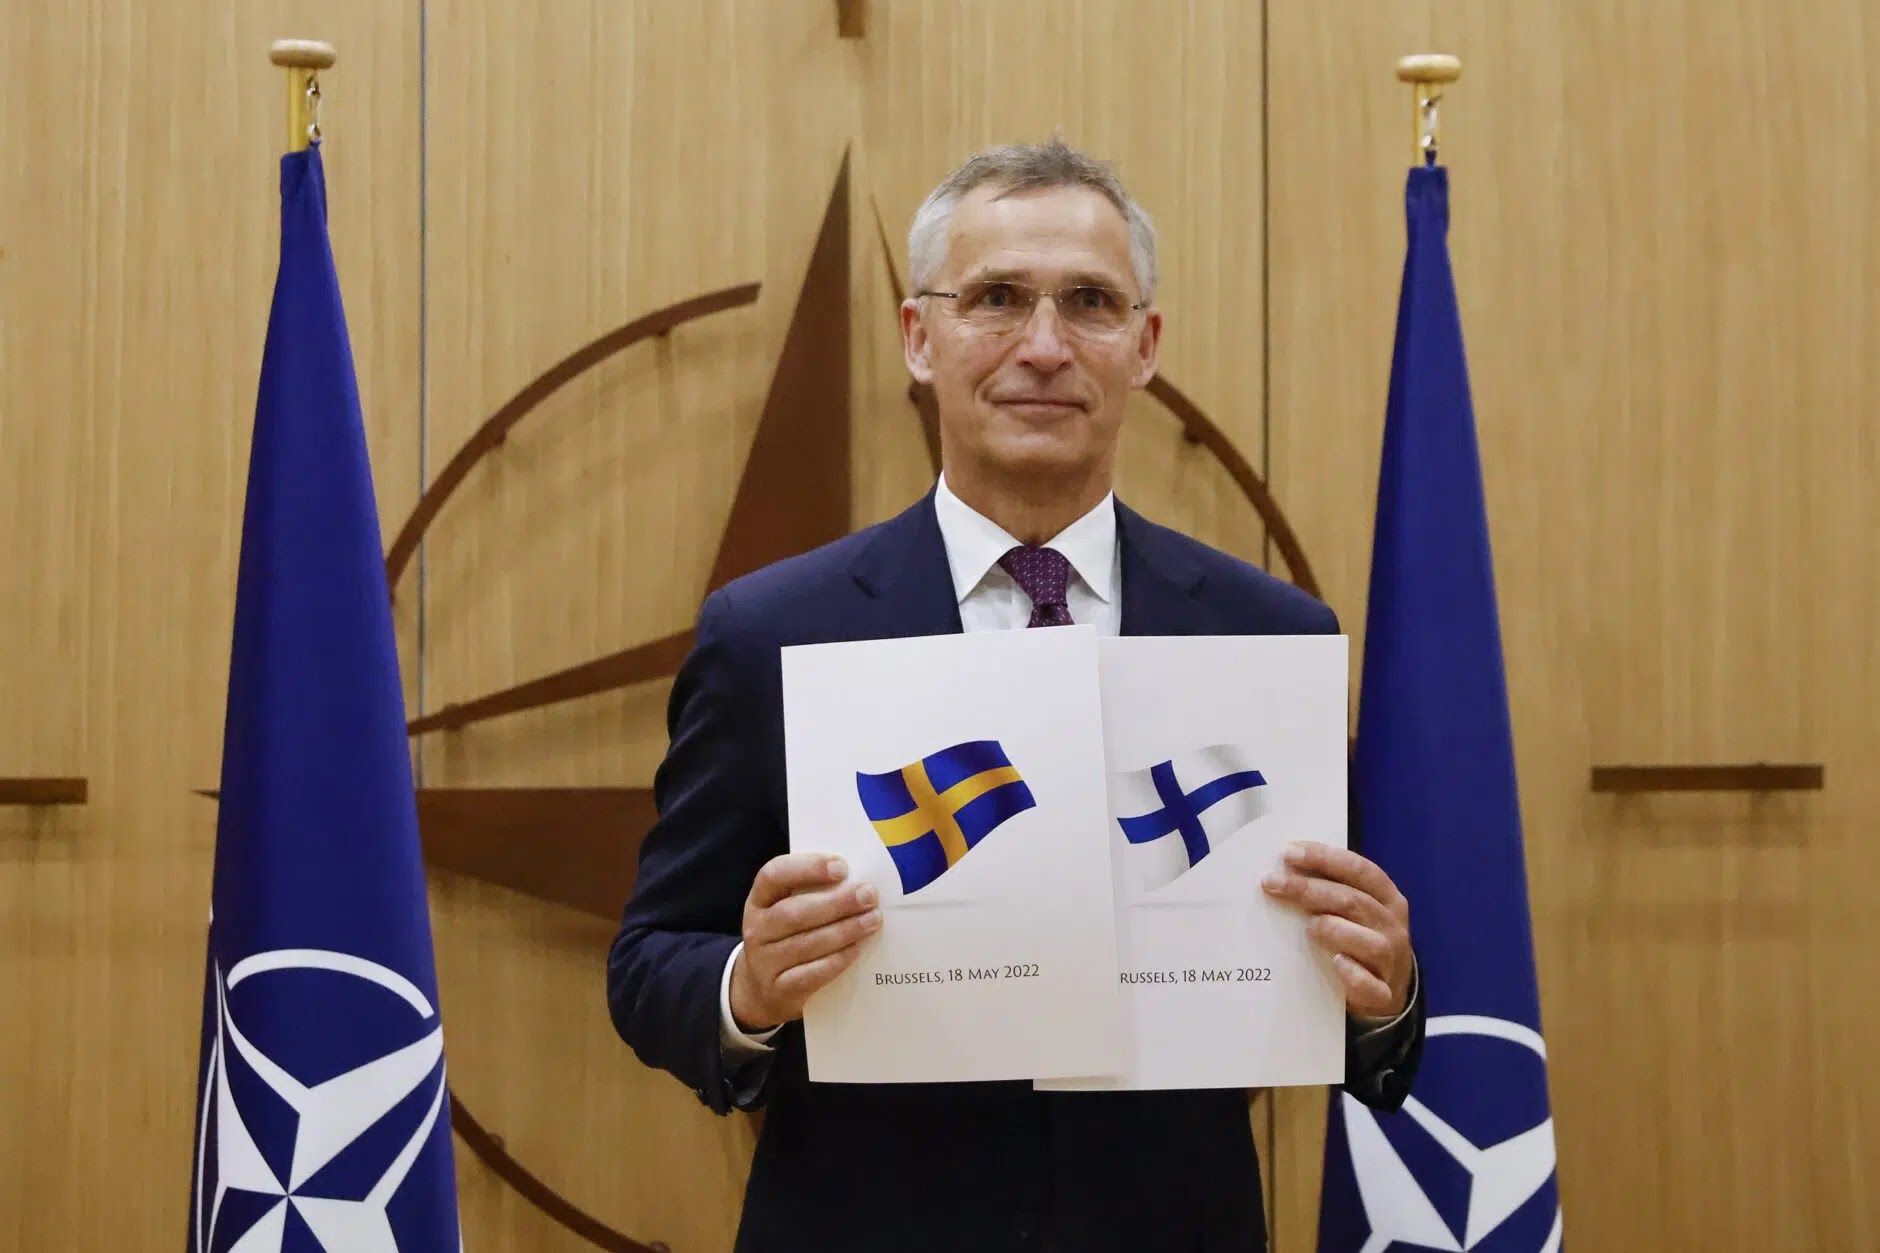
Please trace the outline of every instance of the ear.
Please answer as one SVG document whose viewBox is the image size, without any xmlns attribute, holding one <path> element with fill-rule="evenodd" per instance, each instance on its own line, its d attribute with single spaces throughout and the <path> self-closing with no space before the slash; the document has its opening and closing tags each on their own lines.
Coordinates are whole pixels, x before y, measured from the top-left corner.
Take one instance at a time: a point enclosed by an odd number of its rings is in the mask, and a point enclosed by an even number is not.
<svg viewBox="0 0 1880 1253">
<path fill-rule="evenodd" d="M 1132 378 L 1132 388 L 1144 388 L 1155 374 L 1163 319 L 1163 315 L 1158 308 L 1152 306 L 1145 311 L 1143 327 L 1136 345 L 1137 353 L 1137 367 Z"/>
<path fill-rule="evenodd" d="M 900 306 L 901 327 L 903 335 L 904 357 L 909 372 L 917 383 L 930 386 L 933 378 L 931 355 L 931 340 L 917 299 L 907 298 Z"/>
</svg>

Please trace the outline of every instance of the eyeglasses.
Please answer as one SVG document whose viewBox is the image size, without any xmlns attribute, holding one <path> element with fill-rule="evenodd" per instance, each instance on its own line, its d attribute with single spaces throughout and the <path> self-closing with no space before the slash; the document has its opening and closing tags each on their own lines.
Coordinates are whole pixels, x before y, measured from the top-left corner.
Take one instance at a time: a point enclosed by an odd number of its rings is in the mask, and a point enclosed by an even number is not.
<svg viewBox="0 0 1880 1253">
<path fill-rule="evenodd" d="M 958 292 L 920 291 L 915 296 L 956 300 L 955 311 L 963 322 L 992 334 L 1007 334 L 1028 324 L 1039 299 L 1049 297 L 1067 330 L 1086 336 L 1099 337 L 1117 334 L 1127 327 L 1133 313 L 1146 307 L 1148 302 L 1132 302 L 1126 292 L 1098 285 L 1074 284 L 1047 291 L 1008 278 L 965 283 Z"/>
</svg>

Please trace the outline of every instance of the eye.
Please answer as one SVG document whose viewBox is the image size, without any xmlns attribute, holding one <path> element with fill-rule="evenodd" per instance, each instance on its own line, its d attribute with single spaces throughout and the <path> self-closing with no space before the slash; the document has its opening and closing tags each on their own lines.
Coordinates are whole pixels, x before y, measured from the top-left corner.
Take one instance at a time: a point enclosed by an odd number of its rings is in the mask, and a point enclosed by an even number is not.
<svg viewBox="0 0 1880 1253">
<path fill-rule="evenodd" d="M 991 309 L 997 309 L 1013 307 L 1019 303 L 1018 296 L 1012 284 L 1005 282 L 987 283 L 978 289 L 971 303 L 975 306 Z"/>
<path fill-rule="evenodd" d="M 1121 311 L 1122 303 L 1118 294 L 1106 288 L 1090 286 L 1081 286 L 1074 289 L 1072 296 L 1072 304 L 1081 311 L 1095 313 L 1114 313 Z"/>
</svg>

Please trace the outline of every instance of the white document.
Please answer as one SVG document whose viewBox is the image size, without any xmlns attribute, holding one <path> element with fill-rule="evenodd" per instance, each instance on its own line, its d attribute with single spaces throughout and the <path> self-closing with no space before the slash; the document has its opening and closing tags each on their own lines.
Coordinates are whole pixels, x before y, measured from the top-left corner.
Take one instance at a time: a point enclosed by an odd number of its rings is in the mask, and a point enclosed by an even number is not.
<svg viewBox="0 0 1880 1253">
<path fill-rule="evenodd" d="M 1339 1083 L 1344 1077 L 1344 1000 L 1331 963 L 1307 938 L 1303 912 L 1269 899 L 1259 884 L 1294 839 L 1346 846 L 1348 641 L 1344 636 L 1104 638 L 1100 652 L 1122 987 L 1127 1001 L 1127 1058 L 1119 1072 L 1036 1085 L 1061 1090 L 1228 1088 Z"/>
<path fill-rule="evenodd" d="M 791 850 L 838 854 L 881 893 L 883 924 L 854 966 L 809 1000 L 804 1019 L 809 1078 L 827 1082 L 932 1082 L 1033 1078 L 1119 1071 L 1123 1044 L 1095 631 L 1077 626 L 785 648 L 782 661 Z"/>
</svg>

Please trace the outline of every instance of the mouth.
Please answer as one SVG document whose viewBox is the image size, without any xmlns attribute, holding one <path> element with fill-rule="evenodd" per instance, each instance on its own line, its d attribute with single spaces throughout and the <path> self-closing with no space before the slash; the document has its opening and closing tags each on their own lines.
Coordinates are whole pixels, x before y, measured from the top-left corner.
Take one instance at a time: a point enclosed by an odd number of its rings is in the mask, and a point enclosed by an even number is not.
<svg viewBox="0 0 1880 1253">
<path fill-rule="evenodd" d="M 998 407 L 1029 416 L 1054 417 L 1082 411 L 1084 407 L 1080 402 L 1063 398 L 1032 396 L 997 397 L 994 402 Z"/>
</svg>

